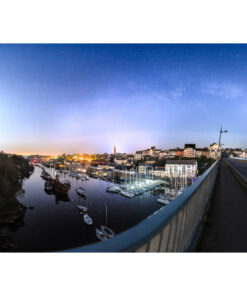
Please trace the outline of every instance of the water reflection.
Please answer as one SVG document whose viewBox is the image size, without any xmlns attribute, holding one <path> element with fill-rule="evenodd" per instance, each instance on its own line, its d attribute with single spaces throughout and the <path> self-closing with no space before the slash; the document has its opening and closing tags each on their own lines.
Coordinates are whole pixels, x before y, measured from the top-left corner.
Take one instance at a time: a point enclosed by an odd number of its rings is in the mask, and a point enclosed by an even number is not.
<svg viewBox="0 0 247 296">
<path fill-rule="evenodd" d="M 54 193 L 55 197 L 55 201 L 57 205 L 62 201 L 63 202 L 69 202 L 70 200 L 68 196 L 69 195 L 63 195 L 58 193 Z"/>
<path fill-rule="evenodd" d="M 157 202 L 157 198 L 150 191 L 134 198 L 130 199 L 118 194 L 106 192 L 106 188 L 113 183 L 91 178 L 87 181 L 82 181 L 71 177 L 65 176 L 71 181 L 71 187 L 67 195 L 55 194 L 44 189 L 44 185 L 45 181 L 40 177 L 41 169 L 36 167 L 33 174 L 24 184 L 25 193 L 20 200 L 27 208 L 23 221 L 25 225 L 14 232 L 7 228 L 6 231 L 16 243 L 16 247 L 11 250 L 16 251 L 52 251 L 65 249 L 80 246 L 98 241 L 95 234 L 95 227 L 99 228 L 104 225 L 110 228 L 117 234 L 135 225 L 161 207 Z M 93 218 L 93 226 L 86 225 L 77 207 L 79 205 L 87 207 L 89 216 Z M 87 191 L 87 198 L 78 195 L 75 189 L 81 186 Z M 33 211 L 28 208 L 33 206 Z"/>
</svg>

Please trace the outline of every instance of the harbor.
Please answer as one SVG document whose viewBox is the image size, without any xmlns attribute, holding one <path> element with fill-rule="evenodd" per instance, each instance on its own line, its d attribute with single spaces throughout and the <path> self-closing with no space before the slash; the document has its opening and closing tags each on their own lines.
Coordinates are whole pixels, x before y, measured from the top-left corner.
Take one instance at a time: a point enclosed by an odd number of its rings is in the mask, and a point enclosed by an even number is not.
<svg viewBox="0 0 247 296">
<path fill-rule="evenodd" d="M 22 224 L 17 228 L 4 227 L 3 232 L 14 242 L 11 251 L 54 251 L 61 250 L 93 243 L 99 241 L 100 237 L 97 229 L 101 231 L 103 225 L 117 234 L 137 224 L 164 205 L 157 202 L 157 194 L 154 194 L 153 190 L 149 190 L 137 195 L 133 198 L 129 198 L 121 194 L 118 194 L 107 191 L 108 186 L 120 186 L 117 184 L 96 178 L 89 177 L 86 181 L 70 176 L 66 173 L 66 178 L 70 181 L 71 185 L 67 195 L 59 194 L 55 192 L 46 190 L 45 185 L 46 181 L 41 176 L 43 169 L 35 165 L 35 170 L 29 179 L 24 182 L 23 187 L 23 193 L 18 196 L 19 202 L 25 206 L 27 210 L 22 220 Z M 92 220 L 92 226 L 85 223 L 83 214 L 78 207 L 85 207 L 89 216 Z M 86 192 L 85 196 L 78 195 L 77 189 L 80 187 L 84 188 Z M 51 168 L 45 168 L 46 172 L 54 177 L 54 170 Z M 61 181 L 64 175 L 60 174 Z"/>
</svg>

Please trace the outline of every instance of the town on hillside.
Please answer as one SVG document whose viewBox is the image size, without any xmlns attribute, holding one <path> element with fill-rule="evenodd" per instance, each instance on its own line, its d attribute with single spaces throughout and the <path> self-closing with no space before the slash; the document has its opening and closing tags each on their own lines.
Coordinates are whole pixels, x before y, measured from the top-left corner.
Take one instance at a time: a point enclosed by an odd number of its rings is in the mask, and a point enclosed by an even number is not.
<svg viewBox="0 0 247 296">
<path fill-rule="evenodd" d="M 136 171 L 141 174 L 149 173 L 160 178 L 182 176 L 189 178 L 194 178 L 197 176 L 202 174 L 207 168 L 211 166 L 214 161 L 219 158 L 220 154 L 224 153 L 231 157 L 247 157 L 247 151 L 240 148 L 226 148 L 220 152 L 218 144 L 212 143 L 210 147 L 198 148 L 197 149 L 196 144 L 185 144 L 183 148 L 175 147 L 177 148 L 167 150 L 159 149 L 154 146 L 147 149 L 141 150 L 134 153 L 125 153 L 117 152 L 117 149 L 115 145 L 112 154 L 105 153 L 101 154 L 88 154 L 86 153 L 64 154 L 57 156 L 53 156 L 31 155 L 26 157 L 33 163 L 42 163 L 48 167 L 53 167 L 61 170 L 71 168 L 82 167 L 106 171 L 114 169 L 128 171 Z"/>
</svg>

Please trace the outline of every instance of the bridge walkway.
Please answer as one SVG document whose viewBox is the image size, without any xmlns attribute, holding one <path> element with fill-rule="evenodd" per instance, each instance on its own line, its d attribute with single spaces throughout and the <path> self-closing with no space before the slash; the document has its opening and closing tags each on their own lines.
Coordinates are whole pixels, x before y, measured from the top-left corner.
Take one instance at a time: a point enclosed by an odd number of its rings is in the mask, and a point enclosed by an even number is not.
<svg viewBox="0 0 247 296">
<path fill-rule="evenodd" d="M 197 247 L 197 252 L 247 252 L 247 187 L 241 178 L 239 178 L 239 173 L 244 179 L 247 174 L 247 161 L 228 159 L 222 159 L 217 177 L 210 208 L 208 212 L 204 228 Z"/>
</svg>

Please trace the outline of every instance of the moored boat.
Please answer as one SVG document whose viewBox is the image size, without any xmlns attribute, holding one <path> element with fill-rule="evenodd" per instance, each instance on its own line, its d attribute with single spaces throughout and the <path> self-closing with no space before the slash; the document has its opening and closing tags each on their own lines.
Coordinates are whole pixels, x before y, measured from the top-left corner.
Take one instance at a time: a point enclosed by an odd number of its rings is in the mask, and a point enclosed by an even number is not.
<svg viewBox="0 0 247 296">
<path fill-rule="evenodd" d="M 41 176 L 40 174 L 41 178 L 42 178 L 46 180 L 50 180 L 51 179 L 51 175 L 45 171 L 42 171 Z"/>
<path fill-rule="evenodd" d="M 162 198 L 158 198 L 157 201 L 157 202 L 167 205 L 170 203 L 169 199 L 165 197 L 160 197 Z"/>
<path fill-rule="evenodd" d="M 111 186 L 107 187 L 106 191 L 109 192 L 113 193 L 117 193 L 121 191 L 121 188 L 120 188 L 116 186 Z"/>
<path fill-rule="evenodd" d="M 88 214 L 84 214 L 83 217 L 84 222 L 88 225 L 92 225 L 93 224 L 93 220 L 92 219 Z"/>
<path fill-rule="evenodd" d="M 104 241 L 108 239 L 103 231 L 97 228 L 96 229 L 96 236 L 99 240 Z"/>
<path fill-rule="evenodd" d="M 69 174 L 69 176 L 74 177 L 76 177 L 77 173 L 76 175 L 76 172 L 71 171 Z"/>
<path fill-rule="evenodd" d="M 77 194 L 81 196 L 86 196 L 86 190 L 84 188 L 80 187 L 79 186 L 76 190 Z"/>
<path fill-rule="evenodd" d="M 56 175 L 56 179 L 53 182 L 53 190 L 58 193 L 63 194 L 67 194 L 69 189 L 68 186 L 67 186 L 63 184 L 59 181 L 59 177 L 60 176 Z"/>
<path fill-rule="evenodd" d="M 124 196 L 129 198 L 133 198 L 135 195 L 135 194 L 125 191 L 120 191 L 120 194 Z"/>
<path fill-rule="evenodd" d="M 82 181 L 86 181 L 90 179 L 85 175 L 82 175 L 81 179 Z"/>
<path fill-rule="evenodd" d="M 52 191 L 53 189 L 53 184 L 51 182 L 47 181 L 45 183 L 45 189 L 48 191 Z"/>
<path fill-rule="evenodd" d="M 86 213 L 88 210 L 86 207 L 79 205 L 77 205 L 78 210 L 81 212 Z"/>
<path fill-rule="evenodd" d="M 104 233 L 107 238 L 111 238 L 115 236 L 115 232 L 106 226 L 101 226 L 101 229 L 103 233 Z"/>
</svg>

